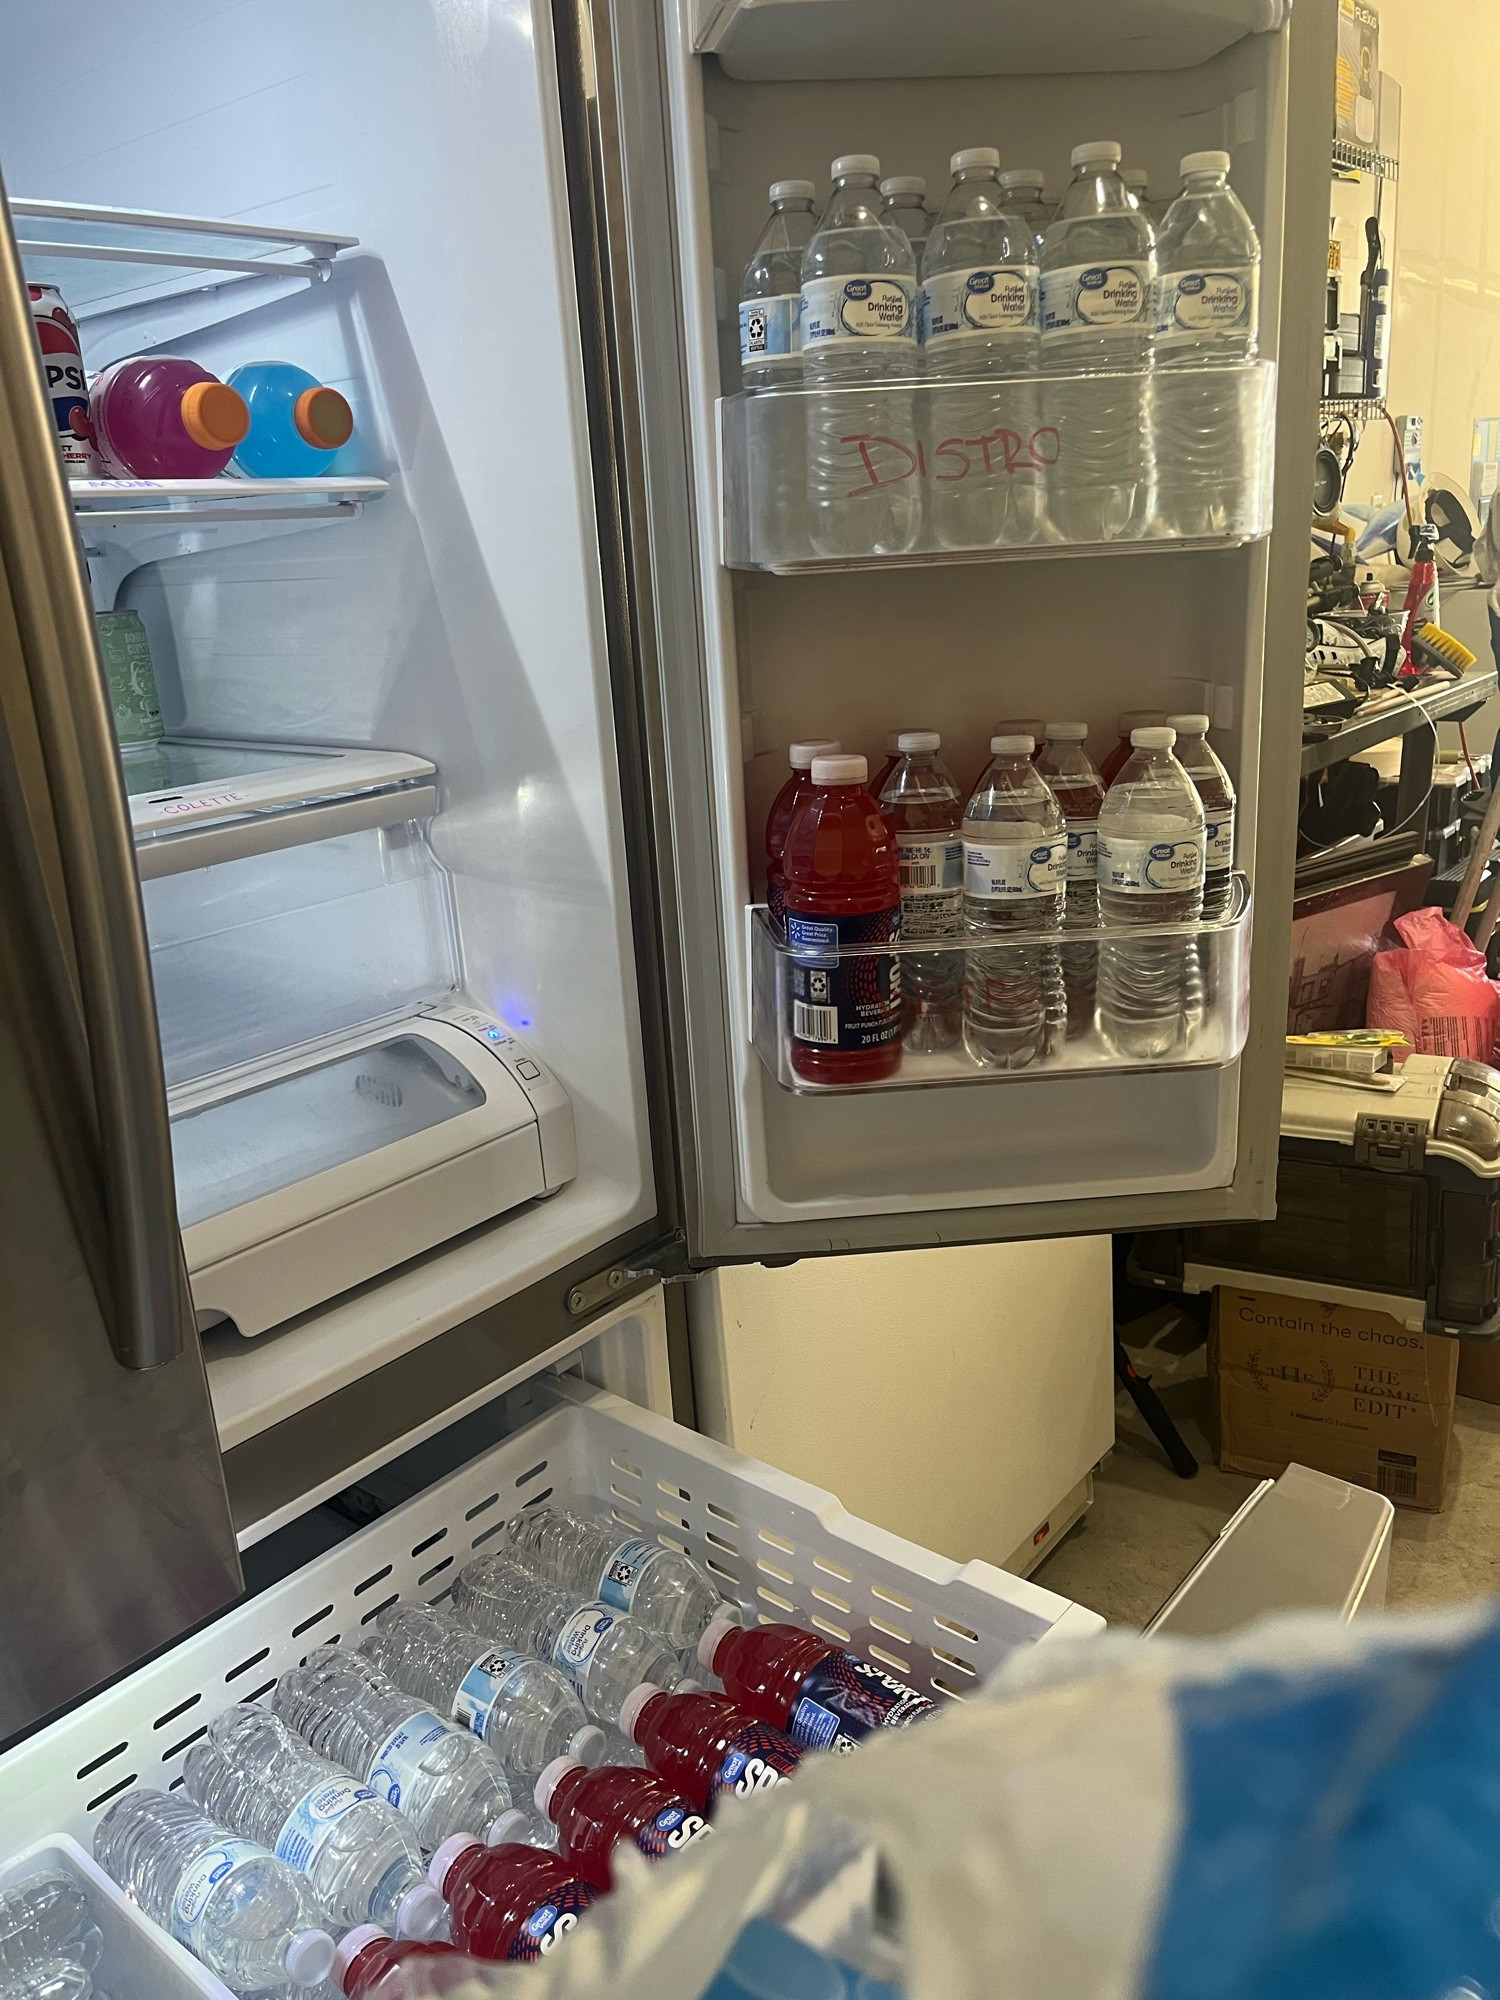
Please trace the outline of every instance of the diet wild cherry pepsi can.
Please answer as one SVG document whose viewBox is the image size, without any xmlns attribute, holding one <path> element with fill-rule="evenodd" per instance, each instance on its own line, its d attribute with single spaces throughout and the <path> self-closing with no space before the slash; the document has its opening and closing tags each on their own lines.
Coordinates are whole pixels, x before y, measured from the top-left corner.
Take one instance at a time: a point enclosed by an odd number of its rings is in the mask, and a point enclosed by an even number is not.
<svg viewBox="0 0 1500 2000">
<path fill-rule="evenodd" d="M 94 445 L 87 384 L 77 326 L 59 290 L 52 285 L 28 284 L 29 300 L 41 353 L 45 384 L 62 455 L 65 477 L 98 477 L 100 469 Z"/>
</svg>

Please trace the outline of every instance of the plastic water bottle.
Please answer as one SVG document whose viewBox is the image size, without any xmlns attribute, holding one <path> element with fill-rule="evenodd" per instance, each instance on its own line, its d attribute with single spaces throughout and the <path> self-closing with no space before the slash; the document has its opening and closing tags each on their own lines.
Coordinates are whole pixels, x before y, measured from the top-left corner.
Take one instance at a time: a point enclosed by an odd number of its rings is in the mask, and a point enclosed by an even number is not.
<svg viewBox="0 0 1500 2000">
<path fill-rule="evenodd" d="M 1132 756 L 1108 792 L 1098 821 L 1099 895 L 1103 925 L 1119 934 L 1101 944 L 1098 979 L 1099 1021 L 1107 1043 L 1120 1055 L 1142 1061 L 1161 1060 L 1183 1041 L 1201 1007 L 1196 939 L 1178 936 L 1129 938 L 1130 930 L 1151 926 L 1195 923 L 1201 915 L 1205 842 L 1203 809 L 1193 783 L 1172 753 L 1176 731 L 1167 726 L 1134 730 Z"/>
<path fill-rule="evenodd" d="M 1148 429 L 1148 384 L 1156 317 L 1155 236 L 1146 218 L 1131 204 L 1119 175 L 1120 147 L 1112 142 L 1091 142 L 1073 150 L 1074 177 L 1056 218 L 1047 226 L 1041 264 L 1043 368 L 1053 375 L 1083 378 L 1049 384 L 1048 409 L 1060 435 L 1047 493 L 1052 526 L 1064 542 L 1080 544 L 1103 543 L 1144 531 L 1150 517 L 1154 459 Z"/>
<path fill-rule="evenodd" d="M 90 414 L 101 462 L 108 477 L 152 479 L 212 478 L 222 473 L 249 430 L 249 413 L 240 394 L 189 359 L 155 354 L 121 359 L 97 375 L 90 390 Z"/>
<path fill-rule="evenodd" d="M 457 1836 L 438 1849 L 429 1867 L 430 1880 L 450 1905 L 452 1942 L 475 1957 L 514 1962 L 535 1961 L 548 1953 L 598 1898 L 598 1890 L 561 1856 L 513 1842 L 490 1848 Z"/>
<path fill-rule="evenodd" d="M 324 1914 L 342 1927 L 371 1920 L 405 1936 L 430 1937 L 441 1928 L 444 1909 L 424 1877 L 422 1856 L 414 1828 L 373 1791 L 303 1744 L 271 1710 L 240 1703 L 221 1713 L 187 1755 L 184 1772 L 187 1794 L 211 1817 L 245 1838 L 259 1842 L 303 1874 Z"/>
<path fill-rule="evenodd" d="M 1106 792 L 1132 754 L 1131 736 L 1136 728 L 1162 726 L 1166 720 L 1165 712 L 1159 709 L 1143 709 L 1121 712 L 1117 718 L 1117 741 L 1103 760 L 1099 770 Z"/>
<path fill-rule="evenodd" d="M 930 236 L 923 267 L 921 322 L 923 363 L 929 382 L 953 385 L 933 389 L 928 398 L 929 527 L 945 548 L 980 548 L 1029 542 L 1039 533 L 1038 395 L 1034 378 L 1039 354 L 1037 253 L 1028 220 L 1008 208 L 998 175 L 1000 154 L 989 147 L 973 147 L 952 155 L 953 185 Z"/>
<path fill-rule="evenodd" d="M 1105 794 L 1103 783 L 1084 748 L 1089 726 L 1080 722 L 1048 722 L 1045 727 L 1045 745 L 1035 764 L 1051 788 L 1064 813 L 1068 842 L 1063 930 L 1097 930 L 1099 923 L 1097 875 L 1097 825 Z M 1097 944 L 1083 941 L 1062 945 L 1061 960 L 1067 1008 L 1067 1031 L 1070 1038 L 1087 1034 L 1093 1027 L 1097 974 Z"/>
<path fill-rule="evenodd" d="M 452 1591 L 455 1609 L 472 1627 L 504 1645 L 514 1646 L 554 1665 L 571 1685 L 587 1713 L 597 1722 L 612 1722 L 626 1691 L 645 1678 L 675 1678 L 679 1668 L 678 1655 L 656 1631 L 632 1616 L 594 1598 L 581 1603 L 576 1593 L 548 1582 L 511 1555 L 495 1552 L 475 1559 L 461 1571 Z"/>
<path fill-rule="evenodd" d="M 58 1957 L 35 1962 L 24 1971 L 11 1975 L 0 1975 L 0 2000 L 108 2000 L 94 1984 L 91 1971 L 74 1959 Z"/>
<path fill-rule="evenodd" d="M 365 1996 L 397 1990 L 394 1981 L 388 1989 L 383 1984 L 389 1974 L 412 1962 L 463 1958 L 455 1945 L 438 1941 L 397 1940 L 376 1925 L 361 1925 L 347 1932 L 339 1943 L 334 1959 L 333 1982 L 347 2000 L 365 2000 Z M 401 1992 L 413 1991 L 411 1986 L 402 1986 Z"/>
<path fill-rule="evenodd" d="M 957 939 L 963 931 L 963 804 L 956 784 L 940 759 L 941 738 L 936 732 L 904 732 L 897 738 L 900 758 L 880 797 L 881 812 L 897 838 L 900 874 L 900 934 L 902 939 Z M 929 953 L 902 955 L 901 984 L 903 1035 L 906 1047 L 914 1053 L 935 1053 L 954 1047 L 962 1033 L 963 951 L 950 949 Z"/>
<path fill-rule="evenodd" d="M 621 1731 L 644 1748 L 650 1768 L 702 1812 L 709 1812 L 724 1794 L 746 1796 L 768 1789 L 793 1776 L 804 1754 L 787 1734 L 724 1697 L 701 1692 L 670 1693 L 648 1682 L 632 1691 L 620 1708 Z"/>
<path fill-rule="evenodd" d="M 470 1731 L 419 1707 L 366 1656 L 338 1646 L 324 1646 L 281 1677 L 272 1697 L 272 1709 L 317 1752 L 351 1771 L 383 1799 L 413 1822 L 425 1851 L 430 1852 L 456 1831 L 498 1838 L 515 1827 L 513 1791 L 499 1756 Z"/>
<path fill-rule="evenodd" d="M 494 1750 L 509 1771 L 532 1781 L 557 1755 L 568 1754 L 595 1763 L 604 1749 L 603 1731 L 588 1722 L 572 1684 L 555 1668 L 522 1648 L 496 1645 L 493 1639 L 429 1606 L 401 1602 L 384 1609 L 361 1649 L 399 1686 L 451 1716 Z"/>
<path fill-rule="evenodd" d="M 746 389 L 796 386 L 802 379 L 800 324 L 802 262 L 816 226 L 815 187 L 811 181 L 795 179 L 774 182 L 769 189 L 771 211 L 742 278 L 739 318 L 742 384 Z"/>
<path fill-rule="evenodd" d="M 334 1942 L 323 1928 L 319 1907 L 307 1878 L 255 1841 L 239 1838 L 199 1812 L 184 1795 L 143 1788 L 123 1793 L 94 1828 L 94 1857 L 146 1915 L 180 1942 L 236 1993 L 247 1994 L 288 1983 L 299 1988 L 317 1986 L 327 1975 L 334 1961 Z"/>
<path fill-rule="evenodd" d="M 1182 161 L 1183 191 L 1167 211 L 1158 246 L 1157 371 L 1154 386 L 1158 527 L 1162 533 L 1185 537 L 1226 536 L 1236 529 L 1244 499 L 1247 438 L 1240 411 L 1245 378 L 1241 372 L 1202 374 L 1254 359 L 1257 353 L 1261 246 L 1248 213 L 1228 183 L 1230 155 L 1215 151 L 1189 154 Z"/>
<path fill-rule="evenodd" d="M 1174 754 L 1196 788 L 1203 806 L 1205 821 L 1205 866 L 1202 915 L 1206 920 L 1224 917 L 1231 903 L 1234 861 L 1236 795 L 1228 771 L 1206 740 L 1210 719 L 1204 714 L 1170 715 L 1168 723 L 1177 733 Z"/>
<path fill-rule="evenodd" d="M 1039 168 L 1025 167 L 1005 170 L 999 177 L 1007 208 L 1013 213 L 1021 215 L 1031 229 L 1038 258 L 1043 245 L 1046 227 L 1052 219 L 1056 205 L 1047 199 L 1044 172 Z"/>
<path fill-rule="evenodd" d="M 583 1876 L 604 1892 L 613 1888 L 611 1856 L 616 1845 L 626 1839 L 649 1860 L 659 1860 L 690 1845 L 710 1831 L 706 1818 L 669 1784 L 648 1770 L 610 1766 L 591 1771 L 574 1760 L 559 1759 L 539 1776 L 534 1802 L 557 1823 L 560 1851 Z"/>
<path fill-rule="evenodd" d="M 345 397 L 304 370 L 288 362 L 268 361 L 243 364 L 228 377 L 228 385 L 242 396 L 249 413 L 249 432 L 235 450 L 230 469 L 240 475 L 259 478 L 314 477 L 326 473 L 339 449 L 349 441 L 354 429 L 353 414 Z"/>
<path fill-rule="evenodd" d="M 922 274 L 924 250 L 932 228 L 932 217 L 926 205 L 927 188 L 925 178 L 918 176 L 889 176 L 880 181 L 881 219 L 901 230 L 911 244 L 919 282 Z"/>
<path fill-rule="evenodd" d="M 833 195 L 804 254 L 801 291 L 804 381 L 819 393 L 807 399 L 808 500 L 811 541 L 822 555 L 838 558 L 906 553 L 916 542 L 921 520 L 919 465 L 909 388 L 919 366 L 915 310 L 918 266 L 904 231 L 882 219 L 878 197 L 879 161 L 874 155 L 853 154 L 832 162 Z"/>
<path fill-rule="evenodd" d="M 0 1891 L 0 1982 L 32 1973 L 40 1965 L 66 1960 L 87 1971 L 98 1963 L 103 1943 L 86 1885 L 67 1867 L 45 1864 Z"/>
<path fill-rule="evenodd" d="M 971 936 L 1058 932 L 1062 922 L 1068 835 L 1061 807 L 1031 762 L 1035 741 L 1027 734 L 993 738 L 992 761 L 964 810 L 965 883 L 964 910 L 966 929 Z M 985 1068 L 1020 1069 L 1048 1052 L 1065 1011 L 1058 946 L 1043 941 L 986 948 L 973 943 L 968 951 L 964 1001 L 964 1039 L 970 1056 Z"/>
<path fill-rule="evenodd" d="M 885 1728 L 905 1728 L 935 1713 L 938 1705 L 911 1686 L 820 1635 L 781 1622 L 746 1629 L 724 1617 L 708 1627 L 698 1648 L 699 1664 L 722 1677 L 728 1697 L 759 1718 L 785 1730 L 800 1748 L 851 1751 L 866 1737 Z"/>
<path fill-rule="evenodd" d="M 585 1520 L 558 1507 L 544 1505 L 525 1510 L 506 1523 L 505 1538 L 520 1559 L 579 1600 L 600 1602 L 617 1611 L 628 1613 L 664 1638 L 675 1651 L 694 1648 L 709 1623 L 722 1610 L 723 1600 L 705 1571 L 688 1556 L 639 1536 L 622 1536 L 618 1527 Z"/>
</svg>

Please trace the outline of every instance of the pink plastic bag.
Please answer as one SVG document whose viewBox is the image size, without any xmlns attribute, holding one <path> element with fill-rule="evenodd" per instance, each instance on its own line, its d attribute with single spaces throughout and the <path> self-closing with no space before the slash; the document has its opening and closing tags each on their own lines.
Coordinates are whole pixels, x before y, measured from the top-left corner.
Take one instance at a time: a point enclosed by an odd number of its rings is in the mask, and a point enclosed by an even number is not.
<svg viewBox="0 0 1500 2000">
<path fill-rule="evenodd" d="M 1500 987 L 1486 975 L 1484 954 L 1435 907 L 1424 907 L 1395 919 L 1395 927 L 1407 948 L 1378 952 L 1372 960 L 1366 1015 L 1367 1027 L 1399 1031 L 1417 1052 L 1492 1062 L 1500 1034 Z"/>
</svg>

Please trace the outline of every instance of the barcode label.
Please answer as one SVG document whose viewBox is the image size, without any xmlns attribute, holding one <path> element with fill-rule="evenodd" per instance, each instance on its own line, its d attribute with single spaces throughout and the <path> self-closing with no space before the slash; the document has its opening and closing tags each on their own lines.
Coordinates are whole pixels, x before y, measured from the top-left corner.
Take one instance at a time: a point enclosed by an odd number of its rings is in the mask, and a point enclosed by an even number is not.
<svg viewBox="0 0 1500 2000">
<path fill-rule="evenodd" d="M 1392 1500 L 1415 1499 L 1418 1483 L 1417 1459 L 1411 1455 L 1380 1450 L 1377 1459 L 1377 1491 Z"/>
<path fill-rule="evenodd" d="M 902 864 L 900 870 L 900 886 L 902 890 L 934 889 L 939 885 L 940 876 L 938 868 L 930 863 Z"/>
<path fill-rule="evenodd" d="M 796 999 L 794 1003 L 793 1033 L 796 1039 L 806 1042 L 834 1046 L 838 1044 L 838 1013 L 836 1007 L 812 1005 Z"/>
</svg>

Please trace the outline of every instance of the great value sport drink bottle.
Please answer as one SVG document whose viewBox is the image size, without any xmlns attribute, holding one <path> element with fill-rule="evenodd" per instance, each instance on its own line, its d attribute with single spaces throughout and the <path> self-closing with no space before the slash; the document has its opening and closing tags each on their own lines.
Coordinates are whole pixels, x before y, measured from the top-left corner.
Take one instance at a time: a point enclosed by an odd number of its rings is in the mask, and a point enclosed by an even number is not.
<svg viewBox="0 0 1500 2000">
<path fill-rule="evenodd" d="M 434 1852 L 428 1877 L 449 1905 L 454 1946 L 477 1957 L 516 1962 L 533 1961 L 548 1953 L 598 1897 L 598 1890 L 580 1876 L 574 1865 L 548 1852 L 518 1842 L 486 1847 L 464 1835 L 456 1835 Z"/>
<path fill-rule="evenodd" d="M 743 1797 L 785 1781 L 797 1770 L 803 1753 L 788 1735 L 723 1697 L 700 1692 L 671 1694 L 647 1682 L 628 1695 L 620 1711 L 620 1731 L 643 1748 L 652 1769 L 701 1811 L 711 1811 L 716 1800 L 728 1792 Z"/>
<path fill-rule="evenodd" d="M 611 1854 L 618 1843 L 628 1841 L 649 1860 L 658 1860 L 689 1845 L 711 1831 L 704 1816 L 667 1781 L 648 1770 L 616 1765 L 591 1770 L 575 1759 L 559 1758 L 540 1775 L 534 1792 L 537 1807 L 557 1824 L 562 1855 L 603 1892 L 612 1888 Z"/>
<path fill-rule="evenodd" d="M 453 1945 L 437 1941 L 395 1940 L 375 1925 L 361 1925 L 347 1932 L 340 1942 L 334 1956 L 332 1983 L 350 2000 L 363 2000 L 380 1992 L 387 1975 L 412 1960 L 457 1959 L 463 1956 Z"/>
<path fill-rule="evenodd" d="M 835 739 L 813 739 L 789 745 L 790 774 L 773 801 L 766 825 L 765 848 L 767 867 L 767 902 L 770 915 L 779 926 L 784 920 L 785 883 L 782 865 L 787 834 L 796 811 L 812 788 L 811 767 L 816 756 L 840 751 L 841 746 Z"/>
<path fill-rule="evenodd" d="M 904 1728 L 936 1712 L 937 1704 L 907 1684 L 817 1634 L 786 1623 L 742 1628 L 736 1618 L 720 1617 L 706 1629 L 697 1652 L 700 1665 L 722 1678 L 728 1696 L 754 1715 L 781 1728 L 803 1749 L 852 1750 L 865 1736 L 884 1728 Z"/>
</svg>

